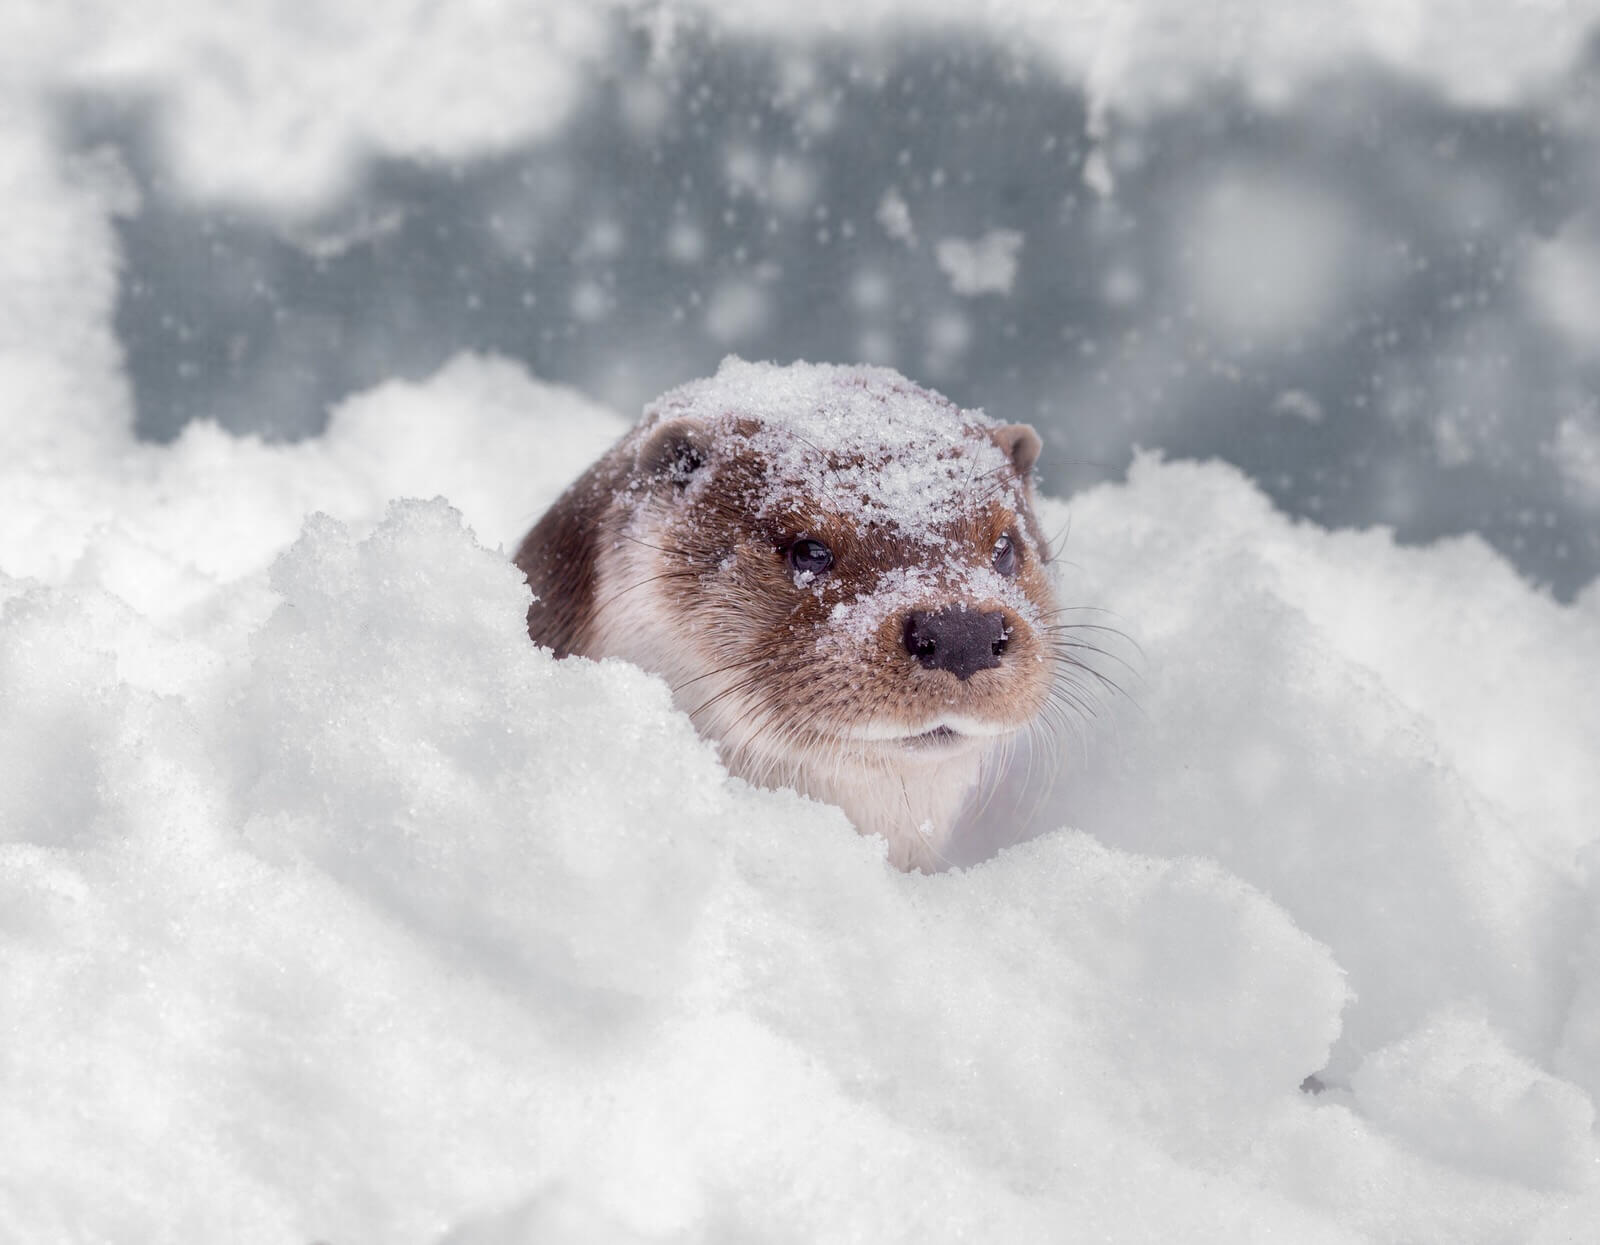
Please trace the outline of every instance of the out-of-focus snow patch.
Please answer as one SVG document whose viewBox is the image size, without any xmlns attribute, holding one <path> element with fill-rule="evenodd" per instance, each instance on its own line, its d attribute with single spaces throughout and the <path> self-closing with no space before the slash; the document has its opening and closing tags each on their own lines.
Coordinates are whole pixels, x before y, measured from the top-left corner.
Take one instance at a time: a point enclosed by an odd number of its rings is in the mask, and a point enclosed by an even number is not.
<svg viewBox="0 0 1600 1245">
<path fill-rule="evenodd" d="M 1199 195 L 1182 238 L 1178 269 L 1186 275 L 1193 298 L 1206 327 L 1241 341 L 1268 343 L 1288 342 L 1324 319 L 1345 295 L 1359 233 L 1344 204 L 1316 189 L 1247 169 L 1223 173 Z"/>
<path fill-rule="evenodd" d="M 1504 105 L 1545 92 L 1581 55 L 1600 15 L 1597 0 L 1342 0 L 1312 5 L 1263 0 L 1226 0 L 1200 7 L 1177 0 L 1130 0 L 1126 3 L 1065 6 L 1033 0 L 1007 0 L 982 7 L 984 30 L 1053 60 L 1065 76 L 1089 85 L 1095 109 L 1136 108 L 1148 102 L 1167 103 L 1196 80 L 1219 76 L 1242 82 L 1265 99 L 1279 98 L 1348 63 L 1376 59 L 1462 103 L 1484 106 Z M 843 30 L 892 34 L 913 23 L 969 27 L 980 21 L 965 0 L 822 0 L 799 6 L 772 0 L 695 0 L 683 8 L 714 15 L 735 29 L 803 36 Z"/>
<path fill-rule="evenodd" d="M 1100 287 L 1101 295 L 1107 304 L 1116 308 L 1130 308 L 1139 302 L 1144 293 L 1144 282 L 1136 268 L 1126 263 L 1117 263 L 1106 272 Z"/>
<path fill-rule="evenodd" d="M 788 216 L 794 218 L 801 217 L 815 205 L 821 191 L 821 175 L 813 162 L 784 155 L 772 161 L 767 180 L 767 191 L 775 207 Z"/>
<path fill-rule="evenodd" d="M 801 40 L 820 33 L 892 36 L 909 25 L 967 29 L 975 23 L 971 5 L 955 0 L 823 0 L 800 6 L 766 0 L 698 0 L 660 4 L 644 16 L 626 4 L 570 0 L 531 7 L 509 0 L 440 7 L 414 0 L 378 7 L 352 0 L 286 8 L 261 0 L 219 6 L 195 1 L 164 4 L 159 23 L 126 4 L 95 0 L 74 6 L 11 6 L 0 20 L 0 65 L 38 99 L 82 88 L 153 100 L 172 171 L 185 191 L 288 217 L 312 216 L 352 187 L 373 154 L 454 161 L 498 152 L 550 133 L 561 124 L 606 53 L 612 25 L 621 17 L 648 31 L 662 59 L 671 57 L 677 22 L 701 14 L 727 29 Z M 1354 0 L 1316 6 L 1237 0 L 1201 7 L 1172 0 L 1066 7 L 1009 0 L 983 9 L 984 33 L 1052 60 L 1064 76 L 1090 89 L 1093 148 L 1084 176 L 1096 189 L 1108 194 L 1113 174 L 1100 141 L 1109 110 L 1170 102 L 1192 84 L 1222 75 L 1272 99 L 1349 63 L 1377 60 L 1469 104 L 1506 105 L 1550 89 L 1581 52 L 1600 15 L 1600 0 L 1395 3 Z M 635 133 L 648 136 L 660 125 L 662 101 L 647 85 L 634 84 L 621 99 L 624 118 Z M 800 211 L 816 194 L 815 178 L 800 165 L 778 170 L 772 189 L 781 211 Z M 832 125 L 829 102 L 820 96 L 808 102 L 801 117 L 816 132 Z M 784 97 L 805 98 L 805 73 L 794 72 Z"/>
<path fill-rule="evenodd" d="M 676 263 L 687 265 L 700 262 L 707 254 L 708 244 L 705 232 L 698 224 L 685 220 L 675 220 L 667 231 L 665 243 L 666 254 Z"/>
<path fill-rule="evenodd" d="M 929 375 L 937 378 L 949 375 L 956 367 L 961 357 L 971 345 L 973 334 L 972 322 L 959 310 L 952 307 L 928 317 L 924 333 L 925 343 L 922 364 Z"/>
<path fill-rule="evenodd" d="M 1322 423 L 1325 417 L 1322 405 L 1314 396 L 1301 389 L 1289 389 L 1278 394 L 1271 403 L 1270 410 L 1275 414 L 1313 425 Z"/>
<path fill-rule="evenodd" d="M 753 145 L 742 142 L 731 147 L 724 158 L 724 175 L 730 187 L 738 193 L 750 195 L 760 202 L 769 204 L 783 215 L 793 218 L 802 216 L 815 204 L 821 188 L 821 174 L 813 162 L 790 154 L 768 155 Z"/>
<path fill-rule="evenodd" d="M 974 296 L 989 293 L 1010 294 L 1015 280 L 1018 258 L 1024 239 L 1019 231 L 996 228 L 975 239 L 943 238 L 936 244 L 935 254 L 939 266 L 949 278 L 953 292 L 965 296 Z"/>
<path fill-rule="evenodd" d="M 891 239 L 910 245 L 916 245 L 916 235 L 908 203 L 896 188 L 890 187 L 880 198 L 876 213 L 876 219 L 884 231 Z"/>
<path fill-rule="evenodd" d="M 712 292 L 705 310 L 706 331 L 712 339 L 722 345 L 731 346 L 758 335 L 764 330 L 772 315 L 772 299 L 761 284 L 748 278 L 739 277 L 726 279 L 718 284 Z"/>
<path fill-rule="evenodd" d="M 1554 461 L 1570 494 L 1593 511 L 1600 512 L 1600 411 L 1590 407 L 1562 420 L 1557 427 L 1553 440 L 1546 448 L 1547 453 Z"/>
<path fill-rule="evenodd" d="M 551 132 L 564 120 L 585 79 L 607 48 L 605 7 L 568 2 L 532 8 L 506 0 L 442 7 L 410 0 L 380 7 L 349 2 L 312 5 L 176 3 L 165 6 L 158 23 L 122 4 L 98 3 L 51 11 L 14 9 L 22 28 L 5 31 L 15 67 L 41 87 L 113 90 L 156 100 L 167 155 L 181 183 L 190 192 L 296 216 L 313 212 L 352 186 L 365 157 L 377 155 L 462 159 L 499 151 Z"/>
<path fill-rule="evenodd" d="M 1600 352 L 1600 240 L 1571 224 L 1561 235 L 1531 244 L 1521 275 L 1522 288 L 1535 314 L 1570 340 L 1576 348 L 1591 353 Z"/>
<path fill-rule="evenodd" d="M 888 275 L 879 269 L 867 268 L 857 273 L 851 285 L 851 299 L 858 310 L 867 313 L 881 313 L 891 307 L 895 290 Z"/>
<path fill-rule="evenodd" d="M 619 109 L 625 125 L 636 140 L 647 140 L 656 137 L 670 115 L 671 103 L 670 96 L 661 83 L 649 76 L 637 76 L 619 84 Z"/>
<path fill-rule="evenodd" d="M 568 301 L 571 314 L 577 321 L 588 324 L 596 323 L 604 319 L 614 307 L 614 297 L 602 283 L 594 279 L 586 278 L 573 285 Z"/>
<path fill-rule="evenodd" d="M 0 470 L 26 460 L 36 468 L 34 487 L 42 497 L 58 485 L 54 469 L 77 458 L 97 454 L 129 424 L 132 404 L 110 315 L 118 278 L 112 216 L 128 206 L 126 186 L 115 167 L 104 160 L 64 162 L 52 140 L 51 116 L 44 100 L 20 100 L 8 91 L 0 96 L 6 119 L 0 150 L 0 189 L 8 205 L 6 228 L 0 232 L 0 390 L 9 408 L 0 420 Z M 0 537 L 40 518 L 27 504 L 0 507 Z M 49 534 L 41 530 L 34 537 L 48 542 Z M 51 417 L 23 418 L 30 411 Z"/>
</svg>

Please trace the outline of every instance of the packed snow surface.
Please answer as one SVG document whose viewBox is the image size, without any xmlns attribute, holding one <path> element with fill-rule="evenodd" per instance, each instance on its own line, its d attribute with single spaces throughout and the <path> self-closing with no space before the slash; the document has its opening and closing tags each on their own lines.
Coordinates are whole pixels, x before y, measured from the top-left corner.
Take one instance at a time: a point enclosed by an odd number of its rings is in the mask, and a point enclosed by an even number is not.
<svg viewBox="0 0 1600 1245">
<path fill-rule="evenodd" d="M 1331 533 L 1285 520 L 1232 468 L 1141 459 L 1129 481 L 1078 498 L 1059 591 L 1142 645 L 1122 699 L 1011 784 L 1036 815 L 993 814 L 967 847 L 979 863 L 941 876 L 900 875 L 832 809 L 730 780 L 657 681 L 622 663 L 555 662 L 522 634 L 526 589 L 503 552 L 545 503 L 623 428 L 623 420 L 493 359 L 462 356 L 424 385 L 391 384 L 344 405 L 325 439 L 284 448 L 193 427 L 172 447 L 137 446 L 70 403 L 83 371 L 45 375 L 23 407 L 7 392 L 0 634 L 3 1135 L 12 1138 L 0 1216 L 10 1239 L 436 1241 L 1009 1240 L 1578 1241 L 1600 1211 L 1592 1100 L 1600 1085 L 1600 896 L 1594 874 L 1600 594 L 1556 606 L 1474 540 L 1404 551 L 1381 532 Z"/>
</svg>

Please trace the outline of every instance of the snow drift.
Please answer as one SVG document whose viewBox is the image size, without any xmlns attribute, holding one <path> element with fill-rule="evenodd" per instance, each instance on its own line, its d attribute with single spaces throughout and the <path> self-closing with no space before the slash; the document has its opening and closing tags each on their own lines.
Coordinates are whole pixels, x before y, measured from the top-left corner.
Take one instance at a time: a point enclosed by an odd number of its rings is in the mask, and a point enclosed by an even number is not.
<svg viewBox="0 0 1600 1245">
<path fill-rule="evenodd" d="M 1128 699 L 1064 745 L 1038 837 L 942 877 L 901 876 L 832 809 L 729 780 L 656 681 L 621 663 L 554 662 L 521 634 L 526 591 L 502 549 L 623 422 L 496 360 L 462 357 L 424 386 L 389 385 L 341 408 L 325 441 L 276 448 L 195 426 L 170 449 L 117 444 L 51 463 L 63 421 L 11 411 L 31 448 L 7 466 L 8 523 L 0 636 L 6 1050 L 0 1108 L 15 1146 L 0 1208 L 15 1235 L 36 1239 L 440 1240 L 1057 1239 L 1065 1227 L 1114 1239 L 1490 1240 L 1552 1232 L 1595 1197 L 1600 977 L 1592 859 L 1597 595 L 1555 606 L 1472 540 L 1421 551 L 1285 521 L 1231 468 L 1143 460 L 1129 482 L 1080 497 L 1060 578 L 1065 599 L 1106 608 L 1144 649 Z M 43 566 L 33 534 L 56 512 L 76 522 Z M 48 478 L 53 511 L 25 506 Z"/>
</svg>

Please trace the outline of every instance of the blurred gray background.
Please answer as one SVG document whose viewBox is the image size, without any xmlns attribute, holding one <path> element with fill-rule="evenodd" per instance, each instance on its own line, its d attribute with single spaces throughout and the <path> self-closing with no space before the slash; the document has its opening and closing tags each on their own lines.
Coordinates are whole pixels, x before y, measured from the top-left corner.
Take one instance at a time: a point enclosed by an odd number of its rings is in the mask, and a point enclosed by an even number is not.
<svg viewBox="0 0 1600 1245">
<path fill-rule="evenodd" d="M 1001 419 L 1034 421 L 1046 435 L 1045 487 L 1060 495 L 1123 473 L 1135 445 L 1238 463 L 1285 509 L 1329 525 L 1388 523 L 1408 542 L 1478 531 L 1534 581 L 1567 598 L 1600 572 L 1600 172 L 1595 126 L 1600 55 L 1592 52 L 1536 106 L 1463 109 L 1377 67 L 1354 65 L 1267 109 L 1220 81 L 1179 107 L 1110 117 L 1098 148 L 1086 135 L 1086 97 L 1055 72 L 974 36 L 903 36 L 890 43 L 774 46 L 687 28 L 664 59 L 619 24 L 609 65 L 557 136 L 505 156 L 457 165 L 379 161 L 338 209 L 297 224 L 187 201 L 165 179 L 148 113 L 135 100 L 80 96 L 66 106 L 76 146 L 116 151 L 141 189 L 140 208 L 118 221 L 124 260 L 116 321 L 133 376 L 141 436 L 168 440 L 195 418 L 283 440 L 316 435 L 339 399 L 391 377 L 423 378 L 461 348 L 502 352 L 631 414 L 662 388 L 713 370 L 721 357 L 883 362 Z"/>
</svg>

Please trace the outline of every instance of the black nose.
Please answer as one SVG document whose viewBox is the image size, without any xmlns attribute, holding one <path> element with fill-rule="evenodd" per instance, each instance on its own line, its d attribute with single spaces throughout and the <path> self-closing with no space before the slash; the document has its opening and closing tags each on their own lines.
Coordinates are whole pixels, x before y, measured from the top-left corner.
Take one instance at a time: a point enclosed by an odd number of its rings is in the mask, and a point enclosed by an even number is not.
<svg viewBox="0 0 1600 1245">
<path fill-rule="evenodd" d="M 956 606 L 948 606 L 937 611 L 911 611 L 906 617 L 903 632 L 903 646 L 924 668 L 946 670 L 964 681 L 978 670 L 1000 666 L 1007 642 L 1007 631 L 1001 611 L 983 611 Z"/>
</svg>

